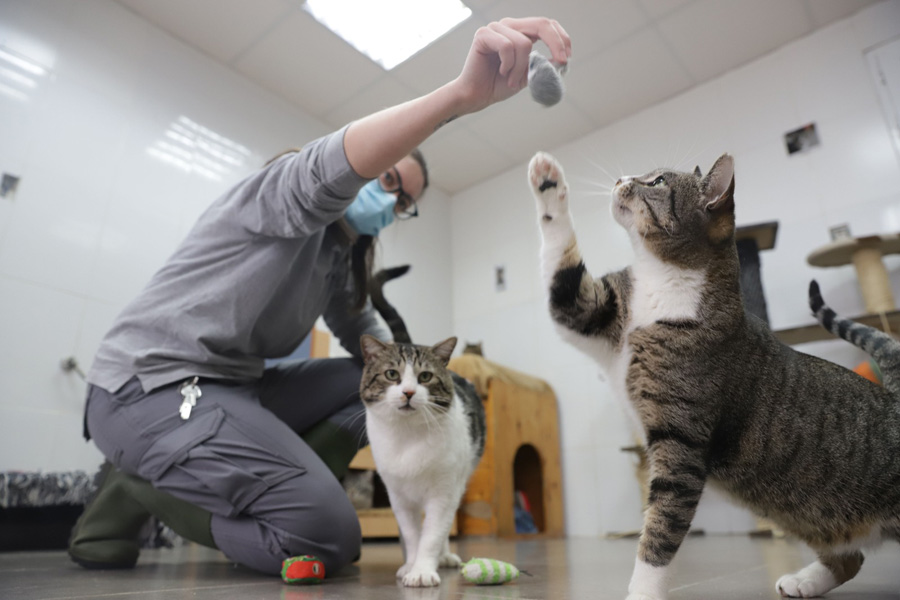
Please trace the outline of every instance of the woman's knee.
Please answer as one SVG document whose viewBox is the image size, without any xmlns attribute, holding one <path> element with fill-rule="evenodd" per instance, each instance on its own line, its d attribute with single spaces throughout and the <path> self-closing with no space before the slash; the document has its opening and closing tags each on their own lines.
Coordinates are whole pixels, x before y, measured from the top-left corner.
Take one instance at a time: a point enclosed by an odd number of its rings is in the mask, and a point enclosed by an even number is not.
<svg viewBox="0 0 900 600">
<path fill-rule="evenodd" d="M 291 556 L 310 554 L 317 556 L 326 565 L 326 572 L 333 571 L 349 564 L 358 557 L 361 546 L 361 532 L 358 517 L 344 490 L 336 480 L 313 482 L 304 475 L 287 482 L 277 490 L 269 490 L 292 499 L 278 515 L 267 515 L 266 519 L 270 525 L 278 529 L 281 547 Z"/>
<path fill-rule="evenodd" d="M 323 562 L 327 574 L 331 574 L 354 561 L 359 556 L 361 545 L 361 534 L 356 514 L 346 497 L 332 497 L 330 502 L 309 502 L 308 494 L 304 494 L 291 506 L 261 514 L 247 514 L 234 518 L 214 516 L 212 524 L 213 536 L 218 546 L 231 560 L 265 573 L 278 574 L 283 560 L 294 556 L 313 555 Z"/>
</svg>

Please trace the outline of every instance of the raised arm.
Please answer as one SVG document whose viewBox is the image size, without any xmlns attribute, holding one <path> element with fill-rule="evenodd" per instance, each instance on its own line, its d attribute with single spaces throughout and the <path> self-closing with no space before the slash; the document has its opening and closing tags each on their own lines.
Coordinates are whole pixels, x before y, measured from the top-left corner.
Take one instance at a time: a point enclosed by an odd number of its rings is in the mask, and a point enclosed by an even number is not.
<svg viewBox="0 0 900 600">
<path fill-rule="evenodd" d="M 409 153 L 443 125 L 461 116 L 479 111 L 494 103 L 511 97 L 526 86 L 529 55 L 535 42 L 541 40 L 548 46 L 555 61 L 565 64 L 571 55 L 571 40 L 557 21 L 543 17 L 505 18 L 478 29 L 460 75 L 431 93 L 370 115 L 351 124 L 344 137 L 344 148 L 350 164 L 359 176 L 375 178 Z"/>
</svg>

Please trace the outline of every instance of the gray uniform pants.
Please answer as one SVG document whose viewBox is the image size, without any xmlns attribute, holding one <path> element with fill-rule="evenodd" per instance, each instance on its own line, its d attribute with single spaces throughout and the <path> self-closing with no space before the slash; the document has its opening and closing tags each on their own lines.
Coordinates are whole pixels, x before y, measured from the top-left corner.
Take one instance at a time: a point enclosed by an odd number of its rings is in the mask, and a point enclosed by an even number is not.
<svg viewBox="0 0 900 600">
<path fill-rule="evenodd" d="M 215 542 L 229 559 L 263 572 L 278 574 L 284 558 L 309 553 L 323 561 L 327 572 L 333 572 L 358 556 L 361 540 L 358 518 L 342 487 L 322 461 L 298 435 L 326 418 L 360 436 L 364 413 L 358 394 L 362 363 L 350 358 L 309 360 L 280 364 L 266 370 L 263 379 L 253 383 L 203 379 L 198 382 L 202 394 L 187 421 L 179 416 L 181 381 L 146 393 L 136 377 L 114 393 L 94 386 L 89 387 L 85 423 L 98 448 L 116 467 L 150 481 L 155 487 L 212 512 L 211 530 Z"/>
</svg>

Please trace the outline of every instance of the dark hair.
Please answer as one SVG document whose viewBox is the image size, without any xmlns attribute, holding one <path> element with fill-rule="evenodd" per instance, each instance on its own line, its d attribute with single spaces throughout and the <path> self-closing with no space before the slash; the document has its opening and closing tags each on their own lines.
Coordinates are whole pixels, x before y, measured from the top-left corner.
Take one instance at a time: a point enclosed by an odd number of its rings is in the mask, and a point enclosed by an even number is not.
<svg viewBox="0 0 900 600">
<path fill-rule="evenodd" d="M 375 245 L 376 238 L 370 235 L 359 235 L 351 250 L 351 271 L 354 287 L 355 297 L 352 309 L 357 312 L 363 309 L 369 296 L 368 283 L 372 276 L 372 270 L 374 261 Z"/>
<path fill-rule="evenodd" d="M 372 275 L 377 238 L 367 235 L 359 235 L 352 248 L 351 255 L 351 272 L 354 285 L 355 297 L 352 309 L 358 311 L 363 309 L 369 296 L 368 286 Z M 423 175 L 423 192 L 429 185 L 428 169 L 424 156 L 417 147 L 409 155 L 418 163 Z"/>
<path fill-rule="evenodd" d="M 356 240 L 351 250 L 351 272 L 354 285 L 355 297 L 352 309 L 358 312 L 363 309 L 369 296 L 368 285 L 371 278 L 374 259 L 376 238 L 369 235 L 359 235 Z M 428 188 L 429 182 L 427 163 L 421 151 L 417 148 L 408 154 L 418 163 L 423 175 L 423 191 Z M 270 159 L 264 166 L 269 165 L 279 158 L 290 153 L 299 152 L 301 148 L 293 148 L 284 151 Z"/>
<path fill-rule="evenodd" d="M 422 172 L 423 176 L 423 191 L 428 188 L 429 184 L 429 179 L 428 168 L 424 156 L 420 150 L 416 148 L 409 154 L 418 164 Z"/>
</svg>

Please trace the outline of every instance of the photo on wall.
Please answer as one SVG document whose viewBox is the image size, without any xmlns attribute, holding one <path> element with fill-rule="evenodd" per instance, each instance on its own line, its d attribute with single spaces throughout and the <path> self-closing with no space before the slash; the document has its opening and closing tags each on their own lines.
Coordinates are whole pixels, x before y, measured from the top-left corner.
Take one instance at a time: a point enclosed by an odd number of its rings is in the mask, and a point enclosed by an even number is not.
<svg viewBox="0 0 900 600">
<path fill-rule="evenodd" d="M 811 123 L 785 134 L 785 142 L 788 154 L 792 154 L 806 152 L 820 144 L 820 142 L 815 123 Z"/>
</svg>

